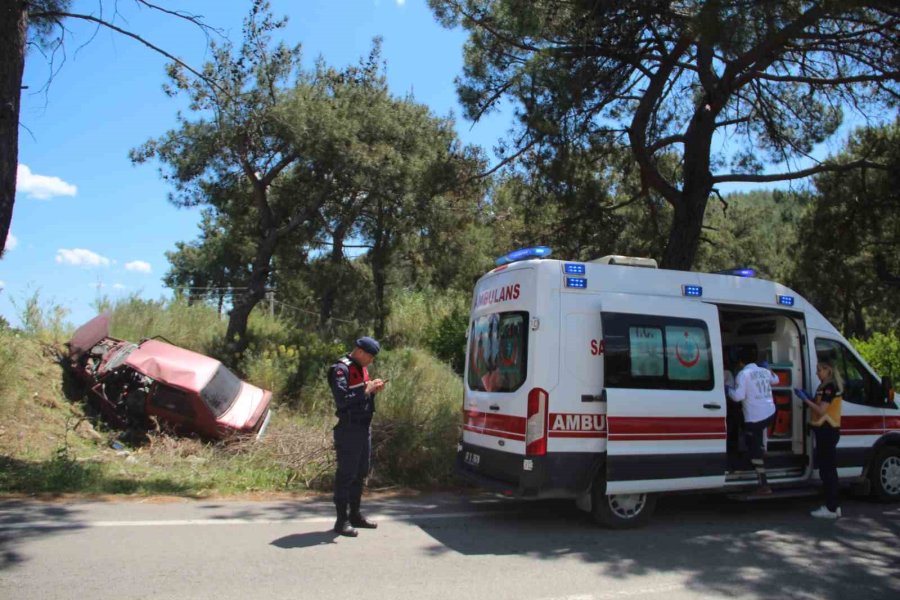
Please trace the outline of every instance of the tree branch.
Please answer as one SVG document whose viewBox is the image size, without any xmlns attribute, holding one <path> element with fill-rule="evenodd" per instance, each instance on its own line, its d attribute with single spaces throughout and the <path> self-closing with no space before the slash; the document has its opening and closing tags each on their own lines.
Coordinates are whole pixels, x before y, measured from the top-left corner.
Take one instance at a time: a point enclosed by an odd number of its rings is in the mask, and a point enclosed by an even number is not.
<svg viewBox="0 0 900 600">
<path fill-rule="evenodd" d="M 743 174 L 731 174 L 712 177 L 713 183 L 734 182 L 748 182 L 763 183 L 799 179 L 825 172 L 844 172 L 861 168 L 870 168 L 882 170 L 889 170 L 888 166 L 862 159 L 848 163 L 840 164 L 830 164 L 826 163 L 798 171 L 784 173 L 765 175 Z"/>
<path fill-rule="evenodd" d="M 133 39 L 146 46 L 177 64 L 191 73 L 198 78 L 225 95 L 230 96 L 217 82 L 202 74 L 180 59 L 139 35 L 115 25 L 105 20 L 92 15 L 55 11 L 31 13 L 29 18 L 56 19 L 70 18 L 92 22 L 117 32 Z"/>
</svg>

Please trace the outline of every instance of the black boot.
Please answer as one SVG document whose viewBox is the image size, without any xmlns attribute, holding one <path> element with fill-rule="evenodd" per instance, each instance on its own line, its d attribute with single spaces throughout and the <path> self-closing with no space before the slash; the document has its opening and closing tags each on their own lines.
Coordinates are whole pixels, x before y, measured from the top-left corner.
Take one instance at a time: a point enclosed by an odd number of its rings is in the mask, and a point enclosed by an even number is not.
<svg viewBox="0 0 900 600">
<path fill-rule="evenodd" d="M 334 528 L 334 532 L 347 537 L 356 537 L 358 534 L 357 530 L 352 526 L 347 516 L 347 504 L 336 504 L 337 519 Z"/>
<path fill-rule="evenodd" d="M 350 504 L 350 515 L 349 520 L 351 525 L 357 528 L 362 528 L 373 529 L 377 528 L 377 523 L 367 519 L 360 513 L 360 505 L 357 501 Z"/>
</svg>

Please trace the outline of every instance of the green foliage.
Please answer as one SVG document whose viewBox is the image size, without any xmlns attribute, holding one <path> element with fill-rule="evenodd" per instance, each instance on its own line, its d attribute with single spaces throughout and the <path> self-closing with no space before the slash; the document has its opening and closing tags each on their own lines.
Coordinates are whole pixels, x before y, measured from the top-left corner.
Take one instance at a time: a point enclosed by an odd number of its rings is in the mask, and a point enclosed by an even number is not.
<svg viewBox="0 0 900 600">
<path fill-rule="evenodd" d="M 753 267 L 760 277 L 784 283 L 788 278 L 794 262 L 794 243 L 799 237 L 798 221 L 805 207 L 810 201 L 808 197 L 800 194 L 779 192 L 758 191 L 754 192 L 729 194 L 721 201 L 714 202 L 708 207 L 704 223 L 704 235 L 695 263 L 695 271 L 711 272 L 738 267 Z"/>
<path fill-rule="evenodd" d="M 839 158 L 846 161 L 864 158 L 888 168 L 872 168 L 846 173 L 821 174 L 815 180 L 816 194 L 801 218 L 789 283 L 809 300 L 847 336 L 866 338 L 873 331 L 892 331 L 900 327 L 900 306 L 896 301 L 900 269 L 900 254 L 896 250 L 900 237 L 900 120 L 891 125 L 859 129 L 853 134 Z"/>
<path fill-rule="evenodd" d="M 110 323 L 110 333 L 113 337 L 138 342 L 146 338 L 159 336 L 173 344 L 201 353 L 208 353 L 217 339 L 224 335 L 225 325 L 214 308 L 203 304 L 190 305 L 185 299 L 177 297 L 171 301 L 163 300 L 145 300 L 135 295 L 112 302 L 104 300 L 97 304 L 99 308 L 104 308 L 111 314 Z"/>
<path fill-rule="evenodd" d="M 446 361 L 457 374 L 462 375 L 465 367 L 466 335 L 468 324 L 468 313 L 465 308 L 455 307 L 451 313 L 441 318 L 433 327 L 429 328 L 428 347 L 439 359 Z"/>
<path fill-rule="evenodd" d="M 19 400 L 18 385 L 20 368 L 18 334 L 7 328 L 0 328 L 0 418 L 6 419 L 12 412 Z"/>
<path fill-rule="evenodd" d="M 70 325 L 65 321 L 70 311 L 52 301 L 45 302 L 41 300 L 39 290 L 35 290 L 30 296 L 26 297 L 21 305 L 16 301 L 11 299 L 11 303 L 18 310 L 23 332 L 48 343 L 61 342 L 69 338 L 72 330 Z"/>
<path fill-rule="evenodd" d="M 565 165 L 580 152 L 589 161 L 603 148 L 626 144 L 638 169 L 641 195 L 668 203 L 673 211 L 661 264 L 669 268 L 689 269 L 694 265 L 708 199 L 717 183 L 757 181 L 766 164 L 787 164 L 787 173 L 769 179 L 789 179 L 794 159 L 808 157 L 814 146 L 836 133 L 843 119 L 842 107 L 849 104 L 875 120 L 897 105 L 898 85 L 893 60 L 896 56 L 895 15 L 885 3 L 831 2 L 827 3 L 719 1 L 573 2 L 566 0 L 429 0 L 429 5 L 443 26 L 467 30 L 463 72 L 457 80 L 457 91 L 467 117 L 473 120 L 510 102 L 516 107 L 516 129 L 503 149 L 506 157 L 540 161 L 561 173 L 571 193 L 565 213 L 545 213 L 551 228 L 569 217 L 583 217 L 567 228 L 582 226 L 579 239 L 590 239 L 589 225 L 596 224 L 600 233 L 614 222 L 603 210 L 606 190 L 586 177 L 565 172 Z M 601 172 L 606 163 L 580 173 Z M 645 214 L 655 218 L 651 204 Z"/>
<path fill-rule="evenodd" d="M 385 341 L 388 346 L 395 347 L 409 346 L 419 348 L 427 348 L 431 346 L 436 331 L 440 323 L 452 315 L 461 312 L 467 316 L 468 301 L 471 295 L 471 289 L 464 292 L 450 292 L 428 287 L 420 290 L 406 290 L 395 295 L 391 304 L 390 316 L 388 320 Z"/>
<path fill-rule="evenodd" d="M 459 432 L 462 382 L 449 368 L 426 353 L 411 349 L 403 349 L 379 354 L 377 365 L 377 377 L 389 379 L 384 391 L 377 396 L 377 410 L 373 426 L 373 485 L 448 485 L 453 479 L 452 469 Z"/>
<path fill-rule="evenodd" d="M 875 333 L 867 340 L 863 340 L 854 338 L 850 340 L 853 345 L 862 356 L 875 370 L 880 376 L 889 375 L 896 384 L 900 381 L 900 336 L 894 331 L 887 333 Z"/>
</svg>

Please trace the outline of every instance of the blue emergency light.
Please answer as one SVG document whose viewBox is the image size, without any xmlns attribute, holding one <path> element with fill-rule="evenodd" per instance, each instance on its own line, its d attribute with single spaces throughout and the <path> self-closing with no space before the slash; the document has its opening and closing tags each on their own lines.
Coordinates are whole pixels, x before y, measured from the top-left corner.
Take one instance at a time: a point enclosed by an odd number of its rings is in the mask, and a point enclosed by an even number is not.
<svg viewBox="0 0 900 600">
<path fill-rule="evenodd" d="M 682 292 L 684 296 L 693 297 L 702 297 L 702 286 L 694 285 L 682 285 Z"/>
<path fill-rule="evenodd" d="M 581 275 L 586 274 L 586 267 L 584 264 L 574 263 L 565 263 L 564 267 L 564 271 L 566 274 Z"/>
<path fill-rule="evenodd" d="M 753 268 L 745 267 L 738 267 L 740 268 L 735 268 L 723 270 L 715 272 L 715 274 L 729 275 L 743 277 L 755 277 L 756 273 Z"/>
<path fill-rule="evenodd" d="M 778 304 L 786 306 L 794 306 L 794 297 L 785 295 L 778 295 L 777 300 Z"/>
<path fill-rule="evenodd" d="M 499 266 L 522 260 L 533 258 L 544 258 L 550 255 L 552 251 L 551 248 L 544 246 L 539 246 L 537 247 L 523 248 L 511 252 L 506 255 L 496 259 L 495 264 Z"/>
<path fill-rule="evenodd" d="M 579 277 L 566 277 L 566 288 L 587 289 L 587 278 Z"/>
</svg>

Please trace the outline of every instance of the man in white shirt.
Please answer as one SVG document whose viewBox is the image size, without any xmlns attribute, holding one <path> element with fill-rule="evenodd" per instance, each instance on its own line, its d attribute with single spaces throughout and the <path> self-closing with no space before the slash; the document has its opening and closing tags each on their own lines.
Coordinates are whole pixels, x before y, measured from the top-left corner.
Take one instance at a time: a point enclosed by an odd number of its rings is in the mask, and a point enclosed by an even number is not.
<svg viewBox="0 0 900 600">
<path fill-rule="evenodd" d="M 738 360 L 740 371 L 735 378 L 735 388 L 726 388 L 731 399 L 741 403 L 744 417 L 744 430 L 751 461 L 759 481 L 759 486 L 754 495 L 770 495 L 772 491 L 767 482 L 764 459 L 766 447 L 766 435 L 768 426 L 774 419 L 776 410 L 771 385 L 779 380 L 772 371 L 756 366 L 757 352 L 756 346 L 746 346 L 741 349 Z"/>
</svg>

